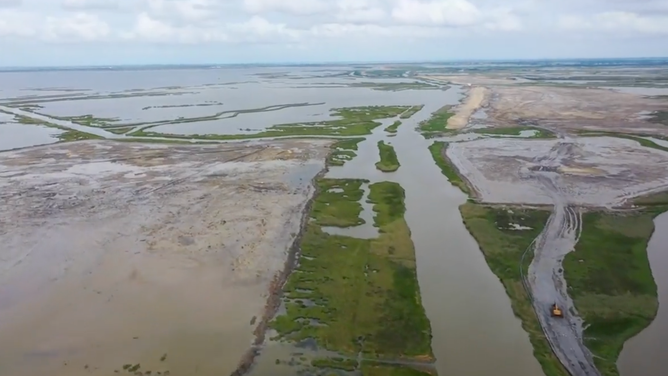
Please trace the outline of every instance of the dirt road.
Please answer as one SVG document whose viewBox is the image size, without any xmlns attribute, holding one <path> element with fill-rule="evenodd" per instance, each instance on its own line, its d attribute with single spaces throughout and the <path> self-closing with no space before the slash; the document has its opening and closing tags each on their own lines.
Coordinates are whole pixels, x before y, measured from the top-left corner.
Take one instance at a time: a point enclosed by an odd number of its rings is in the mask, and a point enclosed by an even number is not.
<svg viewBox="0 0 668 376">
<path fill-rule="evenodd" d="M 545 193 L 551 197 L 554 205 L 553 212 L 543 232 L 536 241 L 534 258 L 529 268 L 528 281 L 533 297 L 533 305 L 540 323 L 556 355 L 572 376 L 600 376 L 594 364 L 591 353 L 582 342 L 583 323 L 577 314 L 572 300 L 567 293 L 567 286 L 563 273 L 562 262 L 565 256 L 573 250 L 581 231 L 581 216 L 576 207 L 569 206 L 568 193 L 561 188 L 560 175 L 555 172 L 549 172 L 550 167 L 560 164 L 561 160 L 568 157 L 574 145 L 574 141 L 566 137 L 554 147 L 547 156 L 537 158 L 536 162 L 549 171 L 533 171 L 529 177 L 535 179 L 542 184 Z M 556 302 L 565 312 L 563 319 L 551 317 L 550 306 Z"/>
</svg>

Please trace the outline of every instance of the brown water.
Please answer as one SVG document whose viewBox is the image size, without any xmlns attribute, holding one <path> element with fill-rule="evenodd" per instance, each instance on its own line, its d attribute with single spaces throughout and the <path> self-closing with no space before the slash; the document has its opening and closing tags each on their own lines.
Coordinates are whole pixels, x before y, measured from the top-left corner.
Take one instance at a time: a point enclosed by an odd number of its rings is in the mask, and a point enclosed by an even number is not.
<svg viewBox="0 0 668 376">
<path fill-rule="evenodd" d="M 440 376 L 487 376 L 494 375 L 535 376 L 544 374 L 535 358 L 527 334 L 511 310 L 510 302 L 501 283 L 488 267 L 477 244 L 463 225 L 458 207 L 466 201 L 465 195 L 449 184 L 431 157 L 428 147 L 433 141 L 425 139 L 414 129 L 419 122 L 429 118 L 431 113 L 443 105 L 457 103 L 460 96 L 456 88 L 444 93 L 434 94 L 434 100 L 400 127 L 397 137 L 389 137 L 380 126 L 359 146 L 358 156 L 341 167 L 332 167 L 327 178 L 365 178 L 372 183 L 380 181 L 396 181 L 406 190 L 406 219 L 411 231 L 416 250 L 417 268 L 423 303 L 432 327 L 432 346 L 437 360 L 436 367 Z M 374 163 L 379 160 L 377 144 L 380 139 L 394 146 L 401 166 L 396 173 L 384 173 L 376 170 Z M 269 374 L 270 365 L 286 351 L 278 345 L 269 343 L 253 375 L 263 376 Z M 279 367 L 277 375 L 293 375 L 289 368 Z"/>
<path fill-rule="evenodd" d="M 659 309 L 656 317 L 649 327 L 633 338 L 626 342 L 618 360 L 618 367 L 622 376 L 665 376 L 668 372 L 668 313 L 668 212 L 662 214 L 655 218 L 655 230 L 648 244 L 647 252 L 652 271 L 658 290 Z"/>
</svg>

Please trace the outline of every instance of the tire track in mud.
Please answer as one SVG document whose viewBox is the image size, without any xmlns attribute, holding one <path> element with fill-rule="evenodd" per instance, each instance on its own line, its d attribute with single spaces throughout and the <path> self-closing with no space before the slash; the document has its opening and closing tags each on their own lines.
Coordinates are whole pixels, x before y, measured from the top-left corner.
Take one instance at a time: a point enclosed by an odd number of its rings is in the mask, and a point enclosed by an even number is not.
<svg viewBox="0 0 668 376">
<path fill-rule="evenodd" d="M 578 315 L 572 300 L 567 294 L 567 284 L 564 277 L 562 263 L 565 256 L 572 251 L 579 238 L 582 228 L 581 214 L 576 207 L 569 205 L 569 195 L 560 185 L 560 176 L 551 167 L 561 165 L 562 160 L 570 157 L 575 141 L 564 135 L 559 143 L 545 156 L 533 160 L 541 166 L 537 171 L 530 172 L 528 178 L 537 180 L 544 188 L 544 192 L 551 197 L 553 204 L 553 211 L 542 232 L 534 242 L 534 257 L 530 265 L 525 283 L 530 289 L 529 294 L 534 310 L 545 335 L 554 353 L 570 374 L 574 376 L 601 376 L 595 366 L 592 355 L 583 342 L 583 321 Z M 561 307 L 564 314 L 563 318 L 552 317 L 550 309 L 553 302 Z"/>
</svg>

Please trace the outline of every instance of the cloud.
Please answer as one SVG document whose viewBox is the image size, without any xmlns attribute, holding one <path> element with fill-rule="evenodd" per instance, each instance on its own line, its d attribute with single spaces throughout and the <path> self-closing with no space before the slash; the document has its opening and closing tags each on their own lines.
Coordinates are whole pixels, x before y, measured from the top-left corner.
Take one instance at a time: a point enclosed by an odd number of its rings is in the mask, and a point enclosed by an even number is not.
<svg viewBox="0 0 668 376">
<path fill-rule="evenodd" d="M 387 17 L 387 13 L 377 1 L 371 0 L 338 0 L 337 5 L 338 10 L 337 19 L 340 21 L 356 23 L 376 23 L 382 21 Z"/>
<path fill-rule="evenodd" d="M 122 1 L 120 0 L 62 0 L 61 7 L 66 10 L 109 10 L 120 9 Z"/>
<path fill-rule="evenodd" d="M 254 14 L 258 14 L 270 12 L 280 12 L 295 15 L 310 15 L 322 13 L 331 9 L 328 1 L 322 0 L 243 0 L 244 9 L 248 12 Z"/>
<path fill-rule="evenodd" d="M 267 51 L 272 51 L 283 60 L 290 60 L 295 52 L 316 60 L 322 55 L 350 60 L 373 53 L 388 57 L 410 55 L 411 60 L 430 55 L 445 58 L 461 54 L 465 57 L 492 54 L 552 56 L 556 54 L 577 55 L 605 50 L 606 55 L 633 53 L 647 55 L 666 54 L 665 37 L 668 33 L 668 0 L 564 0 L 549 2 L 542 0 L 360 0 L 0 0 L 0 52 L 19 44 L 25 47 L 37 42 L 41 47 L 26 47 L 0 60 L 1 65 L 18 56 L 43 56 L 46 60 L 54 58 L 53 50 L 70 57 L 72 51 L 78 51 L 84 56 L 121 56 L 126 50 L 131 57 L 150 49 L 176 57 L 206 54 L 209 61 L 242 55 L 260 61 Z M 423 52 L 408 52 L 420 45 Z M 48 54 L 49 44 L 57 44 Z"/>
<path fill-rule="evenodd" d="M 22 5 L 22 0 L 0 0 L 0 8 L 9 8 L 18 7 Z"/>
<path fill-rule="evenodd" d="M 230 38 L 220 29 L 199 27 L 190 25 L 186 26 L 175 26 L 157 19 L 152 18 L 148 13 L 144 12 L 137 17 L 134 27 L 131 31 L 127 32 L 121 33 L 122 38 L 129 41 L 135 41 L 157 43 L 166 43 L 170 44 L 178 43 L 191 44 L 217 42 L 225 42 Z"/>
<path fill-rule="evenodd" d="M 107 38 L 111 33 L 111 29 L 107 23 L 99 18 L 98 16 L 81 12 L 69 17 L 47 17 L 41 34 L 43 39 L 48 41 L 63 42 L 95 41 Z"/>
<path fill-rule="evenodd" d="M 482 15 L 476 6 L 466 0 L 440 0 L 426 2 L 418 0 L 400 0 L 392 10 L 392 17 L 397 21 L 401 23 L 415 25 L 462 26 L 472 25 L 479 21 Z"/>
<path fill-rule="evenodd" d="M 584 30 L 596 32 L 614 33 L 617 34 L 624 33 L 624 35 L 637 33 L 644 34 L 668 34 L 668 17 L 660 15 L 658 16 L 644 16 L 631 12 L 614 11 L 612 12 L 605 12 L 596 14 L 592 17 L 585 17 L 577 15 L 568 15 L 560 17 L 559 22 L 559 27 L 564 30 L 575 31 L 580 31 Z"/>
<path fill-rule="evenodd" d="M 146 12 L 153 17 L 163 19 L 181 20 L 188 22 L 198 22 L 215 18 L 220 10 L 221 2 L 214 0 L 136 0 L 139 2 L 144 1 L 147 7 Z"/>
<path fill-rule="evenodd" d="M 0 38 L 28 38 L 37 36 L 38 32 L 33 25 L 36 18 L 29 13 L 12 10 L 0 10 Z"/>
</svg>

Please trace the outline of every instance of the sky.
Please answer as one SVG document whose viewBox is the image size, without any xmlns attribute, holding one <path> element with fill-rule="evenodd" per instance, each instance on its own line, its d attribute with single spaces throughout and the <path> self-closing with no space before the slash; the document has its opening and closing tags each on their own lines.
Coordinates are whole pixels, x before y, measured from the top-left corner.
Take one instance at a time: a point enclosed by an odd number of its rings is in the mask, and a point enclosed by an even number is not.
<svg viewBox="0 0 668 376">
<path fill-rule="evenodd" d="M 470 59 L 524 59 L 622 57 L 668 57 L 668 0 L 291 0 L 0 0 L 0 66 L 56 66 L 142 64 L 201 64 L 378 61 L 440 61 Z"/>
</svg>

